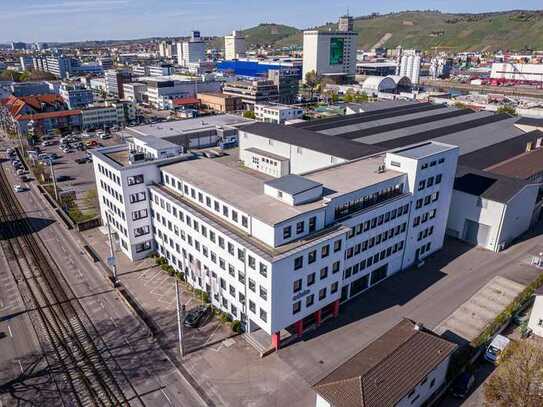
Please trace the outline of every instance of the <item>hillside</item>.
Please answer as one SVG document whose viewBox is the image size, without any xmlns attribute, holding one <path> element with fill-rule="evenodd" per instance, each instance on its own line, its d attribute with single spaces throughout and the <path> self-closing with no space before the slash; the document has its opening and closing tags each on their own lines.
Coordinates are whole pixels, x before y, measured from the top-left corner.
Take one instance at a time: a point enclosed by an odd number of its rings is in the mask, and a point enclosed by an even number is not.
<svg viewBox="0 0 543 407">
<path fill-rule="evenodd" d="M 260 24 L 260 25 L 241 31 L 245 35 L 247 46 L 250 47 L 272 45 L 279 43 L 283 39 L 296 35 L 299 31 L 297 28 L 279 24 Z M 224 37 L 220 37 L 211 42 L 210 46 L 213 48 L 224 48 Z"/>
<path fill-rule="evenodd" d="M 399 45 L 405 48 L 418 48 L 427 50 L 436 47 L 451 51 L 513 49 L 543 49 L 543 11 L 515 11 L 475 14 L 461 14 L 443 13 L 436 11 L 407 11 L 382 15 L 375 15 L 355 18 L 355 29 L 359 34 L 359 48 L 370 49 L 377 44 L 389 48 L 394 48 Z M 258 43 L 271 43 L 277 47 L 302 46 L 302 33 L 293 27 L 281 26 L 280 35 L 267 36 L 265 26 L 259 26 L 245 31 L 250 33 L 254 30 Z M 329 24 L 317 28 L 324 30 L 330 28 L 335 29 L 335 24 Z M 290 31 L 291 35 L 283 35 Z"/>
</svg>

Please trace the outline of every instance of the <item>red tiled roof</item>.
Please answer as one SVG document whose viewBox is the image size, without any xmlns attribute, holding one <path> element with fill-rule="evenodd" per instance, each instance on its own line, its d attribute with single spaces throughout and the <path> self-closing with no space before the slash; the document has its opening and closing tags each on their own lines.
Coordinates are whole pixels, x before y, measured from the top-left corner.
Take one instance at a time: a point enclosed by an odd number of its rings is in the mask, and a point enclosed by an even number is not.
<svg viewBox="0 0 543 407">
<path fill-rule="evenodd" d="M 200 104 L 200 100 L 196 98 L 175 98 L 177 99 L 172 99 L 173 105 L 176 106 L 192 105 L 196 104 Z"/>
<path fill-rule="evenodd" d="M 30 96 L 20 97 L 19 99 L 25 103 L 29 105 L 36 110 L 41 110 L 41 104 L 55 105 L 53 104 L 58 103 L 64 104 L 64 101 L 60 95 L 37 95 L 35 96 Z"/>
<path fill-rule="evenodd" d="M 29 115 L 20 115 L 15 118 L 19 121 L 40 120 L 52 118 L 58 118 L 78 115 L 81 114 L 81 110 L 65 110 L 63 111 L 58 111 L 52 112 L 40 113 Z"/>
</svg>

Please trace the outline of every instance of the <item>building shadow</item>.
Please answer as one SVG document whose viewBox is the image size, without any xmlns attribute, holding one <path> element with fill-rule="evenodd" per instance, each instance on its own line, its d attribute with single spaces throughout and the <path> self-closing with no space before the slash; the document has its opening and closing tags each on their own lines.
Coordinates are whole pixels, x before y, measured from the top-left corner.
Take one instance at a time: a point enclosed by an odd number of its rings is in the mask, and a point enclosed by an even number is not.
<svg viewBox="0 0 543 407">
<path fill-rule="evenodd" d="M 28 217 L 23 219 L 0 222 L 0 240 L 10 239 L 24 236 L 41 231 L 43 229 L 54 223 L 54 220 L 44 218 Z"/>
<path fill-rule="evenodd" d="M 331 318 L 323 322 L 320 326 L 305 332 L 301 338 L 292 342 L 309 341 L 317 337 L 366 318 L 396 306 L 404 305 L 447 276 L 447 273 L 442 271 L 447 265 L 473 248 L 473 246 L 457 239 L 447 238 L 443 249 L 426 258 L 423 266 L 419 268 L 413 267 L 395 274 L 341 305 L 339 315 L 335 318 Z M 293 327 L 289 327 L 289 331 L 294 335 Z"/>
</svg>

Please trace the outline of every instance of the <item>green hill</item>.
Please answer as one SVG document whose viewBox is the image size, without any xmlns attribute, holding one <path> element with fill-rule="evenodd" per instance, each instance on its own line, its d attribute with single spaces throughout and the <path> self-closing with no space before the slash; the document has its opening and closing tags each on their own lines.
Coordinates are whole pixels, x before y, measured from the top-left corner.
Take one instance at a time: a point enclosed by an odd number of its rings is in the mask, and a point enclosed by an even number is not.
<svg viewBox="0 0 543 407">
<path fill-rule="evenodd" d="M 438 11 L 407 11 L 382 15 L 374 15 L 355 18 L 354 26 L 359 35 L 358 42 L 359 48 L 370 49 L 377 44 L 389 48 L 394 48 L 399 45 L 405 48 L 418 48 L 426 50 L 436 47 L 451 51 L 511 49 L 517 50 L 526 48 L 543 49 L 543 11 L 528 11 L 517 10 L 504 12 L 469 14 L 442 13 Z M 302 32 L 292 27 L 278 25 L 264 24 L 244 31 L 250 44 L 270 44 L 276 47 L 302 46 Z M 335 29 L 336 24 L 328 24 L 317 28 L 322 30 Z"/>
<path fill-rule="evenodd" d="M 266 23 L 244 30 L 240 31 L 245 35 L 247 47 L 251 48 L 261 46 L 274 45 L 284 39 L 299 33 L 297 28 L 279 24 L 270 24 Z M 224 37 L 218 37 L 211 43 L 211 47 L 216 48 L 224 48 Z"/>
</svg>

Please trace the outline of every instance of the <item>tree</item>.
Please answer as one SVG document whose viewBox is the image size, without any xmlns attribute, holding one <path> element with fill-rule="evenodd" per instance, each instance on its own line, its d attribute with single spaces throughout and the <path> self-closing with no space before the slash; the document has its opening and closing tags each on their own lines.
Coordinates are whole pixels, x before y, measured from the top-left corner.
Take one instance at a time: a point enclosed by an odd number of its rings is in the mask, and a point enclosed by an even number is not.
<svg viewBox="0 0 543 407">
<path fill-rule="evenodd" d="M 500 106 L 497 110 L 497 113 L 504 113 L 508 114 L 512 116 L 516 116 L 517 114 L 516 110 L 514 107 L 507 105 L 502 105 L 504 106 Z"/>
<path fill-rule="evenodd" d="M 256 116 L 254 112 L 248 110 L 243 112 L 243 117 L 249 119 L 256 119 Z"/>
<path fill-rule="evenodd" d="M 543 406 L 543 349 L 535 343 L 522 340 L 523 341 L 512 342 L 504 351 L 501 355 L 498 367 L 485 385 L 484 390 L 485 399 L 489 404 L 501 407 L 534 407 Z"/>
<path fill-rule="evenodd" d="M 315 89 L 316 87 L 319 83 L 319 79 L 315 71 L 313 70 L 314 71 L 307 72 L 305 76 L 305 85 L 311 89 Z"/>
</svg>

